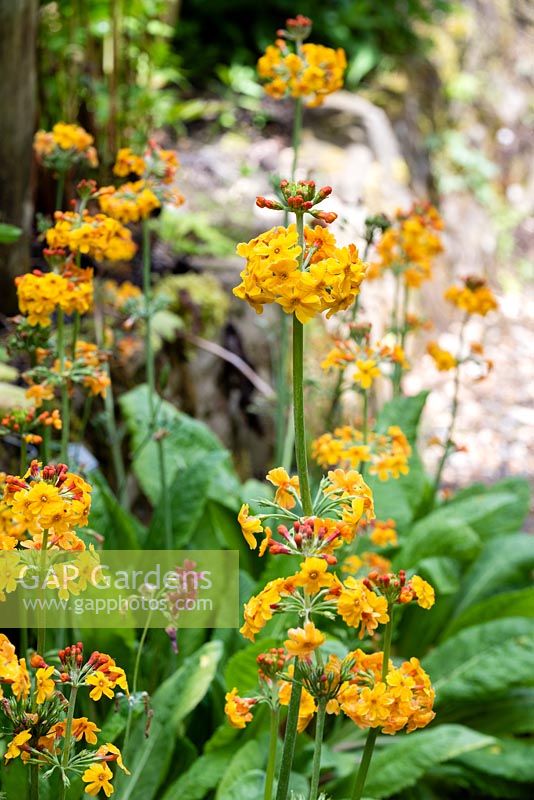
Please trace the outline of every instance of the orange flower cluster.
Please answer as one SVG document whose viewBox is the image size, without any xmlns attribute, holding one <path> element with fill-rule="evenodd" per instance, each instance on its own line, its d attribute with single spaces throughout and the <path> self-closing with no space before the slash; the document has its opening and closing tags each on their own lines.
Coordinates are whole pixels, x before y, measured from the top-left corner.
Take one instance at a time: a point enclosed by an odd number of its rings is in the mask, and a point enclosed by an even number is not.
<svg viewBox="0 0 534 800">
<path fill-rule="evenodd" d="M 238 298 L 246 300 L 257 313 L 262 313 L 265 304 L 276 303 L 288 314 L 294 314 L 300 322 L 306 323 L 318 314 L 326 311 L 328 317 L 339 311 L 350 307 L 358 294 L 366 269 L 354 244 L 339 249 L 333 236 L 326 230 L 318 227 L 305 229 L 304 251 L 299 243 L 296 226 L 273 228 L 249 242 L 238 245 L 236 252 L 247 260 L 246 267 L 241 273 L 242 282 L 233 291 Z"/>
<path fill-rule="evenodd" d="M 380 728 L 383 734 L 394 734 L 404 729 L 409 733 L 430 723 L 436 714 L 432 711 L 435 695 L 429 677 L 422 668 L 418 659 L 413 658 L 394 669 L 391 661 L 384 681 L 382 677 L 383 652 L 368 655 L 357 649 L 351 656 L 356 660 L 353 669 L 355 677 L 342 686 L 337 697 L 338 708 L 362 728 Z"/>
<path fill-rule="evenodd" d="M 61 430 L 62 424 L 60 414 L 58 408 L 51 411 L 44 411 L 38 414 L 36 412 L 36 407 L 27 409 L 15 409 L 3 417 L 0 421 L 0 437 L 10 433 L 16 433 L 28 444 L 39 445 L 42 441 L 42 435 L 33 432 L 36 430 L 49 427 L 57 430 Z"/>
<path fill-rule="evenodd" d="M 370 462 L 370 474 L 377 475 L 380 480 L 396 479 L 409 473 L 408 460 L 411 454 L 411 448 L 402 430 L 397 426 L 390 426 L 385 433 L 370 433 L 367 444 L 364 443 L 363 432 L 347 425 L 336 428 L 333 433 L 325 433 L 312 442 L 312 456 L 323 469 L 329 466 L 341 465 L 355 469 L 363 462 Z"/>
<path fill-rule="evenodd" d="M 48 546 L 66 550 L 84 550 L 86 545 L 75 533 L 73 529 L 87 525 L 91 501 L 91 487 L 78 475 L 69 471 L 65 464 L 43 466 L 34 459 L 24 477 L 7 475 L 5 481 L 4 501 L 17 526 L 21 526 L 31 538 L 22 540 L 22 546 L 29 548 L 41 548 L 44 536 L 47 531 Z"/>
<path fill-rule="evenodd" d="M 352 338 L 347 339 L 336 339 L 333 347 L 322 361 L 321 366 L 324 370 L 333 369 L 345 370 L 354 364 L 355 370 L 351 377 L 354 382 L 360 390 L 365 391 L 371 388 L 376 379 L 380 377 L 384 371 L 392 366 L 399 365 L 405 369 L 409 367 L 403 348 L 398 344 L 391 345 L 384 342 L 377 342 L 373 347 L 365 342 L 359 342 Z"/>
<path fill-rule="evenodd" d="M 44 273 L 38 270 L 18 276 L 15 280 L 20 311 L 27 316 L 29 325 L 47 327 L 51 324 L 51 316 L 60 307 L 67 315 L 76 312 L 85 315 L 93 306 L 93 271 L 89 269 L 81 269 L 69 264 L 60 274 L 54 272 Z"/>
<path fill-rule="evenodd" d="M 258 61 L 258 74 L 263 83 L 267 94 L 277 100 L 289 97 L 297 99 L 301 98 L 307 107 L 321 106 L 327 96 L 343 87 L 343 78 L 347 65 L 345 52 L 342 48 L 335 49 L 310 43 L 299 46 L 296 53 L 290 50 L 283 39 L 278 39 L 274 45 L 268 46 L 265 53 Z"/>
<path fill-rule="evenodd" d="M 471 276 L 464 279 L 464 286 L 451 286 L 446 290 L 444 295 L 445 299 L 469 315 L 478 315 L 485 316 L 490 312 L 497 309 L 498 305 L 495 297 L 491 289 L 488 285 L 485 279 L 480 277 Z"/>
<path fill-rule="evenodd" d="M 80 126 L 61 122 L 54 125 L 51 132 L 40 130 L 35 134 L 33 145 L 36 155 L 47 167 L 65 170 L 69 165 L 84 160 L 90 168 L 98 166 L 98 156 L 93 144 L 94 140 L 92 136 Z"/>
<path fill-rule="evenodd" d="M 440 347 L 438 343 L 434 341 L 432 341 L 427 344 L 427 352 L 433 360 L 437 369 L 440 371 L 448 371 L 454 369 L 457 365 L 457 359 L 448 351 Z"/>
<path fill-rule="evenodd" d="M 123 260 L 128 261 L 132 259 L 137 249 L 132 239 L 131 232 L 119 222 L 104 214 L 91 215 L 86 209 L 80 213 L 55 211 L 55 225 L 46 231 L 46 239 L 50 248 L 67 248 L 74 253 L 86 254 L 98 261 L 108 260 L 113 261 Z"/>
<path fill-rule="evenodd" d="M 376 247 L 379 260 L 371 265 L 368 276 L 371 280 L 380 277 L 385 270 L 389 269 L 402 276 L 405 286 L 419 288 L 424 281 L 432 278 L 432 268 L 435 257 L 443 250 L 440 233 L 443 228 L 443 222 L 436 209 L 430 204 L 416 204 L 407 212 L 397 211 L 393 224 L 385 230 Z"/>
</svg>

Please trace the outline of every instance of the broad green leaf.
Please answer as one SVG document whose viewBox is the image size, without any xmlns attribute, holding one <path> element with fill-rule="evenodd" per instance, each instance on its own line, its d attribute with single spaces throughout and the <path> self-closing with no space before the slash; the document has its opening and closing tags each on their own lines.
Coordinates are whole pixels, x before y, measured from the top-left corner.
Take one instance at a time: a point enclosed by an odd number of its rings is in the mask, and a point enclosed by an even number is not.
<svg viewBox="0 0 534 800">
<path fill-rule="evenodd" d="M 106 549 L 127 549 L 136 550 L 140 548 L 146 537 L 146 528 L 132 515 L 125 510 L 113 494 L 105 478 L 100 471 L 96 470 L 91 473 L 91 481 L 93 488 L 89 526 L 101 534 L 104 538 Z"/>
<path fill-rule="evenodd" d="M 265 774 L 260 768 L 243 772 L 222 794 L 217 793 L 216 800 L 263 800 L 265 780 Z"/>
<path fill-rule="evenodd" d="M 488 542 L 479 557 L 465 576 L 460 594 L 460 600 L 456 608 L 456 615 L 476 602 L 500 590 L 510 588 L 519 588 L 529 579 L 531 571 L 534 567 L 534 538 L 526 534 L 515 534 L 496 538 Z"/>
<path fill-rule="evenodd" d="M 441 596 L 453 594 L 458 591 L 460 583 L 460 566 L 457 560 L 444 556 L 427 557 L 419 562 L 416 568 L 417 573 L 431 584 L 434 588 L 437 595 Z"/>
<path fill-rule="evenodd" d="M 226 456 L 224 451 L 210 452 L 203 458 L 190 464 L 185 468 L 178 468 L 168 493 L 171 512 L 173 539 L 173 548 L 178 549 L 190 543 L 194 532 L 202 519 L 208 500 L 209 488 L 218 467 Z M 164 510 L 160 504 L 155 510 L 149 531 L 148 539 L 151 548 L 165 547 L 164 530 Z"/>
<path fill-rule="evenodd" d="M 164 457 L 167 482 L 171 486 L 178 469 L 183 470 L 205 457 L 208 453 L 225 451 L 217 437 L 202 423 L 179 411 L 171 403 L 156 397 L 158 413 L 157 426 L 170 432 L 164 439 Z M 121 396 L 120 404 L 131 439 L 134 471 L 142 489 L 154 506 L 158 504 L 161 492 L 159 477 L 157 447 L 149 432 L 149 395 L 147 385 L 143 384 Z"/>
<path fill-rule="evenodd" d="M 534 784 L 534 743 L 513 739 L 499 739 L 491 745 L 476 752 L 468 753 L 457 758 L 458 762 L 471 768 L 490 775 L 515 781 Z"/>
<path fill-rule="evenodd" d="M 416 524 L 413 533 L 425 532 L 429 534 L 439 531 L 468 525 L 485 540 L 501 532 L 496 524 L 505 517 L 517 522 L 510 530 L 516 530 L 520 527 L 523 514 L 522 509 L 518 514 L 518 506 L 517 495 L 509 491 L 489 491 L 485 494 L 469 497 L 450 503 L 445 503 Z M 495 528 L 491 527 L 495 522 Z"/>
<path fill-rule="evenodd" d="M 436 691 L 436 705 L 494 696 L 498 693 L 503 694 L 507 689 L 529 682 L 534 672 L 534 621 L 524 618 L 507 618 L 464 629 L 435 648 L 423 661 L 423 666 L 430 676 Z"/>
<path fill-rule="evenodd" d="M 376 426 L 377 431 L 381 432 L 385 432 L 389 426 L 399 426 L 412 445 L 416 440 L 419 423 L 429 392 L 424 391 L 412 396 L 404 396 L 393 399 L 385 403 L 378 415 Z"/>
<path fill-rule="evenodd" d="M 252 740 L 246 743 L 237 751 L 229 763 L 226 769 L 215 796 L 215 800 L 229 800 L 235 797 L 231 792 L 240 781 L 245 773 L 250 770 L 260 768 L 264 762 L 264 755 L 258 741 Z"/>
<path fill-rule="evenodd" d="M 534 617 L 534 588 L 530 587 L 523 589 L 499 593 L 468 607 L 450 622 L 440 638 L 444 640 L 463 628 L 506 617 Z"/>
<path fill-rule="evenodd" d="M 482 519 L 480 523 L 480 532 L 483 537 L 499 535 L 520 530 L 529 512 L 531 491 L 530 484 L 525 478 L 513 476 L 504 479 L 490 486 L 482 484 L 474 484 L 458 492 L 446 505 L 452 507 L 470 497 L 488 496 L 492 494 L 511 493 L 515 496 L 515 502 L 505 505 L 500 509 L 493 508 L 491 512 L 491 518 L 487 520 Z"/>
<path fill-rule="evenodd" d="M 457 559 L 461 561 L 471 560 L 480 549 L 481 545 L 479 535 L 468 525 L 442 522 L 438 525 L 432 526 L 427 525 L 428 517 L 420 522 L 416 523 L 401 539 L 401 548 L 394 560 L 394 565 L 398 568 L 408 569 L 413 567 L 423 559 L 438 556 L 445 556 Z"/>
<path fill-rule="evenodd" d="M 145 736 L 145 719 L 138 720 L 133 727 L 131 737 L 124 754 L 125 762 L 130 765 L 132 776 L 117 775 L 115 781 L 120 800 L 153 800 L 167 773 L 172 758 L 175 739 L 180 723 L 198 704 L 204 697 L 215 675 L 218 663 L 222 654 L 222 647 L 218 641 L 212 641 L 203 646 L 192 656 L 185 660 L 181 667 L 160 686 L 152 698 L 153 717 L 149 737 Z"/>
<path fill-rule="evenodd" d="M 492 744 L 493 739 L 463 726 L 457 725 L 442 725 L 406 736 L 395 736 L 391 744 L 376 754 L 372 761 L 366 786 L 366 793 L 379 799 L 389 797 L 417 783 L 422 776 L 435 765 L 442 763 Z"/>
<path fill-rule="evenodd" d="M 477 798 L 503 800 L 530 800 L 531 794 L 531 786 L 500 778 L 494 775 L 485 774 L 455 760 L 434 768 L 429 772 L 425 779 L 430 784 L 438 788 L 440 800 L 445 793 L 447 797 L 453 796 L 458 797 Z"/>
<path fill-rule="evenodd" d="M 517 688 L 509 691 L 505 696 L 492 698 L 490 704 L 486 701 L 471 701 L 467 707 L 459 707 L 457 717 L 461 718 L 463 723 L 482 732 L 493 735 L 534 734 L 534 688 Z"/>
<path fill-rule="evenodd" d="M 258 671 L 257 656 L 261 653 L 266 652 L 269 648 L 277 647 L 279 643 L 274 639 L 261 639 L 256 642 L 244 648 L 231 656 L 226 666 L 224 675 L 227 689 L 230 692 L 235 686 L 238 690 L 240 695 L 246 695 L 246 693 L 253 690 L 257 690 L 258 678 Z"/>
<path fill-rule="evenodd" d="M 234 752 L 234 748 L 228 747 L 203 755 L 194 762 L 192 766 L 171 785 L 163 795 L 162 800 L 198 800 L 202 800 L 210 790 L 215 789 L 228 767 L 228 763 Z"/>
</svg>

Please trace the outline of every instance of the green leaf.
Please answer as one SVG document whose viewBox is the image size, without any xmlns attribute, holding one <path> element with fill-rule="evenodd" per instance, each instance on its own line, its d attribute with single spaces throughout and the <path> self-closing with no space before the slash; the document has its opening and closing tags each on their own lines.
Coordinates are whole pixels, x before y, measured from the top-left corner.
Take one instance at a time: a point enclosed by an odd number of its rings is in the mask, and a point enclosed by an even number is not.
<svg viewBox="0 0 534 800">
<path fill-rule="evenodd" d="M 417 566 L 417 573 L 431 584 L 434 588 L 438 596 L 455 594 L 458 590 L 460 585 L 460 568 L 459 563 L 455 559 L 443 556 L 427 557 L 420 561 Z"/>
<path fill-rule="evenodd" d="M 386 432 L 389 426 L 399 426 L 410 442 L 413 446 L 417 437 L 417 433 L 420 420 L 429 392 L 423 391 L 414 396 L 404 396 L 393 399 L 385 403 L 378 415 L 377 419 L 376 428 L 377 432 Z"/>
<path fill-rule="evenodd" d="M 414 525 L 410 532 L 401 537 L 402 546 L 394 561 L 395 567 L 408 569 L 413 567 L 423 559 L 438 556 L 445 556 L 464 561 L 471 560 L 476 553 L 480 550 L 481 544 L 479 536 L 469 525 L 442 521 L 436 526 L 427 525 L 427 518 Z"/>
<path fill-rule="evenodd" d="M 233 800 L 237 795 L 233 794 L 237 784 L 242 780 L 244 773 L 252 769 L 261 767 L 264 761 L 264 757 L 258 741 L 252 740 L 241 747 L 233 757 L 228 765 L 215 796 L 215 800 Z"/>
<path fill-rule="evenodd" d="M 125 763 L 130 765 L 132 774 L 128 777 L 121 775 L 116 776 L 116 788 L 120 790 L 120 800 L 153 800 L 167 773 L 172 758 L 175 738 L 180 723 L 203 699 L 216 673 L 217 666 L 222 654 L 221 642 L 213 641 L 204 645 L 192 656 L 185 660 L 181 667 L 160 686 L 152 698 L 153 717 L 149 737 L 145 737 L 145 719 L 139 719 L 134 725 L 131 737 L 124 755 Z"/>
<path fill-rule="evenodd" d="M 534 783 L 534 744 L 512 739 L 499 739 L 491 745 L 476 752 L 468 753 L 457 758 L 458 762 L 486 774 L 514 781 L 520 781 L 524 783 Z"/>
<path fill-rule="evenodd" d="M 146 537 L 146 528 L 132 515 L 125 510 L 113 494 L 105 478 L 100 471 L 96 470 L 91 473 L 91 481 L 93 488 L 89 526 L 101 534 L 105 540 L 106 549 L 117 549 L 136 550 L 140 548 Z"/>
<path fill-rule="evenodd" d="M 179 411 L 170 403 L 157 397 L 158 409 L 158 427 L 167 429 L 169 433 L 164 440 L 164 456 L 167 480 L 171 486 L 178 469 L 184 470 L 192 464 L 198 462 L 210 452 L 225 452 L 219 440 L 204 424 Z M 133 468 L 142 490 L 155 507 L 158 504 L 161 492 L 158 464 L 157 446 L 149 432 L 149 400 L 148 387 L 144 383 L 120 397 L 120 404 L 131 439 L 133 458 Z"/>
<path fill-rule="evenodd" d="M 502 491 L 496 490 L 444 504 L 416 524 L 417 531 L 433 532 L 468 525 L 485 540 L 500 533 L 499 526 L 503 517 L 514 521 L 513 527 L 506 529 L 514 531 L 520 528 L 523 515 L 522 509 L 518 507 L 517 495 L 509 491 Z"/>
<path fill-rule="evenodd" d="M 444 640 L 463 628 L 506 617 L 534 617 L 534 588 L 529 587 L 524 589 L 499 593 L 469 607 L 458 616 L 452 620 L 443 633 L 440 639 Z"/>
<path fill-rule="evenodd" d="M 216 795 L 216 800 L 263 800 L 265 780 L 265 772 L 259 769 L 249 770 L 241 774 L 239 778 L 224 793 Z"/>
<path fill-rule="evenodd" d="M 376 754 L 372 761 L 366 786 L 366 793 L 380 799 L 389 797 L 417 783 L 426 772 L 434 766 L 491 744 L 494 739 L 459 725 L 442 725 L 406 736 L 395 737 L 391 744 Z"/>
<path fill-rule="evenodd" d="M 435 648 L 423 661 L 423 666 L 430 676 L 436 691 L 436 705 L 454 701 L 463 701 L 491 697 L 512 687 L 526 683 L 531 678 L 534 671 L 534 622 L 525 618 L 507 618 L 464 629 Z"/>
<path fill-rule="evenodd" d="M 257 689 L 258 679 L 258 665 L 256 659 L 259 654 L 264 652 L 270 648 L 278 646 L 278 642 L 274 639 L 261 639 L 254 643 L 244 648 L 231 656 L 226 666 L 224 677 L 227 689 L 229 691 L 236 687 L 241 695 L 245 695 L 249 691 Z"/>
<path fill-rule="evenodd" d="M 0 244 L 2 245 L 11 244 L 15 242 L 19 239 L 22 234 L 22 229 L 16 226 L 9 224 L 4 223 L 0 223 Z"/>
<path fill-rule="evenodd" d="M 486 701 L 470 702 L 467 708 L 461 708 L 461 718 L 463 723 L 467 725 L 490 735 L 497 735 L 530 734 L 534 733 L 534 688 L 517 688 L 509 691 L 505 696 L 492 698 L 490 704 Z"/>
<path fill-rule="evenodd" d="M 492 540 L 487 543 L 483 551 L 464 578 L 460 595 L 460 600 L 456 608 L 457 615 L 468 607 L 500 589 L 517 587 L 529 580 L 530 572 L 534 566 L 534 538 L 526 534 L 516 534 L 500 537 Z"/>
<path fill-rule="evenodd" d="M 234 748 L 228 747 L 203 755 L 194 762 L 192 766 L 169 787 L 161 799 L 165 800 L 202 800 L 209 791 L 215 789 L 228 767 L 228 763 L 234 752 Z"/>
<path fill-rule="evenodd" d="M 169 501 L 171 509 L 171 514 L 174 548 L 179 549 L 190 542 L 194 532 L 202 518 L 208 501 L 209 488 L 218 467 L 226 456 L 225 451 L 215 451 L 182 469 L 178 469 L 169 488 Z M 150 526 L 148 538 L 151 548 L 165 547 L 164 534 L 164 510 L 160 504 L 156 509 Z"/>
<path fill-rule="evenodd" d="M 492 508 L 490 519 L 482 519 L 480 523 L 481 528 L 480 532 L 483 537 L 499 535 L 520 530 L 529 512 L 531 491 L 530 484 L 525 478 L 514 476 L 499 481 L 491 486 L 480 484 L 474 484 L 458 492 L 447 504 L 448 508 L 454 506 L 469 497 L 478 497 L 504 493 L 512 493 L 515 498 L 515 502 L 503 505 L 501 509 Z"/>
</svg>

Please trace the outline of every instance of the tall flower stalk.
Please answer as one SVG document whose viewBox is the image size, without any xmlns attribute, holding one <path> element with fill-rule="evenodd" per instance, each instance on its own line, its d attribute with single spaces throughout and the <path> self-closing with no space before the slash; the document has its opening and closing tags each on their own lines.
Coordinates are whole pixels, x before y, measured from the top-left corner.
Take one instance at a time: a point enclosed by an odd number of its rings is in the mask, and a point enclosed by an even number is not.
<svg viewBox="0 0 534 800">
<path fill-rule="evenodd" d="M 158 397 L 156 389 L 155 370 L 155 357 L 152 338 L 152 283 L 150 233 L 149 221 L 146 217 L 142 223 L 143 244 L 142 249 L 143 273 L 143 290 L 145 302 L 145 340 L 146 374 L 148 393 L 149 427 L 153 439 L 156 445 L 158 474 L 161 494 L 160 499 L 163 509 L 164 536 L 167 549 L 172 549 L 173 540 L 171 511 L 169 503 L 164 444 L 165 431 L 158 429 Z"/>
</svg>

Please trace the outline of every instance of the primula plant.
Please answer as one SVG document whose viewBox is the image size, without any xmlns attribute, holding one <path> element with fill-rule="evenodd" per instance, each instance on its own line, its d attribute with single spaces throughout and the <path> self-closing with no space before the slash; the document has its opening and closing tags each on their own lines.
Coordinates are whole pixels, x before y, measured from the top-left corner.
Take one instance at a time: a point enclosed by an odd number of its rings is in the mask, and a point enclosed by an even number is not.
<svg viewBox="0 0 534 800">
<path fill-rule="evenodd" d="M 12 800 L 79 800 L 87 796 L 137 800 L 456 800 L 462 797 L 530 798 L 533 775 L 533 540 L 521 531 L 529 508 L 528 486 L 517 477 L 459 488 L 456 467 L 462 460 L 463 387 L 493 377 L 484 330 L 499 313 L 499 292 L 488 276 L 456 277 L 439 299 L 451 331 L 434 330 L 426 299 L 436 277 L 444 287 L 447 237 L 440 203 L 414 198 L 405 209 L 374 211 L 355 229 L 348 202 L 340 221 L 327 204 L 335 189 L 304 172 L 298 158 L 303 126 L 320 115 L 326 131 L 328 100 L 364 63 L 327 44 L 342 40 L 334 29 L 312 37 L 312 20 L 300 14 L 288 19 L 258 60 L 253 106 L 280 109 L 276 135 L 291 142 L 288 172 L 270 176 L 256 202 L 259 227 L 221 231 L 209 217 L 221 194 L 210 177 L 210 202 L 183 216 L 179 159 L 167 128 L 145 137 L 153 108 L 132 125 L 132 112 L 155 94 L 164 105 L 177 89 L 162 86 L 135 44 L 136 36 L 173 39 L 171 22 L 152 19 L 147 2 L 110 3 L 110 19 L 101 25 L 104 3 L 87 17 L 96 22 L 110 98 L 99 83 L 95 108 L 88 103 L 78 121 L 47 122 L 33 137 L 38 179 L 55 180 L 55 213 L 36 217 L 31 267 L 15 279 L 18 315 L 6 319 L 0 351 L 9 391 L 0 415 L 0 614 L 13 629 L 0 634 L 0 793 Z M 94 616 L 83 607 L 88 598 L 112 598 L 93 580 L 114 557 L 123 573 L 129 559 L 142 571 L 158 556 L 173 559 L 165 584 L 156 568 L 139 583 L 121 585 L 120 603 Z M 451 403 L 443 418 L 424 410 L 428 392 L 410 393 L 421 377 L 420 364 L 438 372 Z M 213 427 L 244 443 L 235 457 L 207 425 L 183 410 L 197 391 Z M 187 615 L 213 577 L 216 596 L 199 626 Z M 256 324 L 269 353 L 259 375 L 252 362 L 248 337 Z M 43 8 L 47 23 L 70 20 L 68 2 Z M 28 573 L 35 578 L 33 605 L 15 605 Z M 88 54 L 96 33 L 92 29 L 68 40 Z M 190 97 L 164 117 L 175 118 L 198 101 Z M 109 116 L 108 144 L 96 155 L 93 134 L 100 145 Z M 236 263 L 220 264 L 238 239 Z M 256 424 L 253 441 L 241 423 L 243 415 Z M 132 602 L 149 610 L 145 617 L 129 613 Z M 132 86 L 121 86 L 136 61 Z M 228 620 L 217 613 L 228 598 Z M 236 204 L 239 190 L 222 201 Z M 203 570 L 204 556 L 216 566 Z"/>
</svg>

